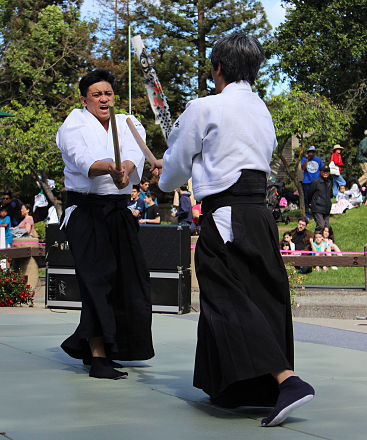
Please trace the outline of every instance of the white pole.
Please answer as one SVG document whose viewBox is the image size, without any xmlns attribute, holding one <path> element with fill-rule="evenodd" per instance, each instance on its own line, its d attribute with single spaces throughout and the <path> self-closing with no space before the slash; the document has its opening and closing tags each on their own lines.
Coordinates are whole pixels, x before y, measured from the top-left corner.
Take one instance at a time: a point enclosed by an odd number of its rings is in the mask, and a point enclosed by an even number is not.
<svg viewBox="0 0 367 440">
<path fill-rule="evenodd" d="M 129 46 L 128 55 L 128 61 L 129 79 L 129 113 L 131 116 L 131 27 L 129 24 L 128 29 L 128 48 Z"/>
</svg>

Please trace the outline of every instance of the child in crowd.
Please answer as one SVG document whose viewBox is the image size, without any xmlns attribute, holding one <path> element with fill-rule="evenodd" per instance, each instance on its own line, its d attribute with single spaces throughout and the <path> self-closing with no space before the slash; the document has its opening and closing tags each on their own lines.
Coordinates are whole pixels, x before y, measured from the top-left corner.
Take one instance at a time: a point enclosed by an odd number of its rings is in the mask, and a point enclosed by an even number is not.
<svg viewBox="0 0 367 440">
<path fill-rule="evenodd" d="M 6 228 L 5 229 L 5 242 L 6 248 L 10 248 L 13 241 L 13 237 L 11 231 L 11 220 L 9 215 L 8 217 L 7 208 L 4 206 L 0 208 L 0 227 Z"/>
<path fill-rule="evenodd" d="M 283 233 L 282 243 L 285 242 L 287 242 L 291 251 L 294 251 L 295 249 L 295 243 L 293 243 L 291 233 L 290 231 Z"/>
<path fill-rule="evenodd" d="M 345 185 L 340 185 L 339 188 L 338 195 L 337 193 L 336 200 L 337 202 L 341 200 L 345 200 L 349 201 L 349 195 L 345 193 L 346 190 Z"/>
<path fill-rule="evenodd" d="M 285 251 L 281 253 L 284 254 L 292 253 L 292 251 L 290 247 L 290 243 L 287 241 L 283 239 L 280 244 L 280 249 L 283 251 Z"/>
<path fill-rule="evenodd" d="M 331 226 L 325 226 L 322 230 L 322 232 L 323 242 L 326 248 L 326 251 L 333 252 L 338 252 L 340 256 L 341 255 L 339 247 L 334 243 L 334 234 Z M 332 266 L 330 267 L 334 270 L 338 270 L 338 266 Z M 327 254 L 330 255 L 332 254 Z"/>
<path fill-rule="evenodd" d="M 319 255 L 321 251 L 322 252 L 325 252 L 326 248 L 325 244 L 323 241 L 323 237 L 321 231 L 322 230 L 315 230 L 313 239 L 311 238 L 310 240 L 313 252 L 315 253 L 312 255 Z M 320 273 L 320 267 L 316 265 L 315 270 Z M 323 271 L 327 273 L 328 269 L 326 266 L 323 266 Z"/>
</svg>

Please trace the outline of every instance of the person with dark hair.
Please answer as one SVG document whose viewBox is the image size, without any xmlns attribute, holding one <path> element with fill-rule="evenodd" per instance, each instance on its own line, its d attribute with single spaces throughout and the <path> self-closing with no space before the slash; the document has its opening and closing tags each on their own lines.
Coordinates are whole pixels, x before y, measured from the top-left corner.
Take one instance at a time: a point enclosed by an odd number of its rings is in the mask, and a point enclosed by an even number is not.
<svg viewBox="0 0 367 440">
<path fill-rule="evenodd" d="M 113 74 L 98 68 L 84 76 L 79 84 L 84 109 L 74 109 L 59 128 L 56 140 L 65 164 L 64 172 L 67 201 L 64 217 L 60 225 L 65 231 L 74 260 L 82 304 L 80 323 L 74 334 L 65 340 L 61 346 L 70 356 L 83 360 L 85 365 L 91 365 L 89 376 L 97 378 L 116 379 L 127 377 L 127 373 L 116 370 L 122 366 L 113 360 L 144 360 L 154 356 L 151 332 L 151 307 L 149 277 L 138 235 L 138 224 L 127 207 L 133 184 L 139 184 L 144 166 L 144 157 L 126 123 L 127 115 L 116 114 L 116 121 L 122 165 L 121 171 L 116 168 L 112 132 L 110 121 L 109 104 L 114 104 Z M 129 116 L 140 134 L 145 140 L 145 129 L 133 116 Z"/>
<path fill-rule="evenodd" d="M 312 182 L 309 189 L 308 198 L 308 202 L 310 206 L 312 211 L 312 215 L 315 221 L 316 225 L 316 229 L 322 230 L 324 226 L 328 226 L 331 207 L 332 187 L 332 181 L 330 178 L 330 168 L 325 165 L 320 168 L 320 177 Z"/>
<path fill-rule="evenodd" d="M 193 386 L 203 389 L 215 404 L 229 407 L 244 406 L 274 406 L 269 416 L 262 420 L 262 426 L 274 426 L 283 422 L 292 410 L 312 399 L 314 394 L 314 389 L 293 372 L 293 351 L 292 320 L 288 279 L 279 250 L 277 228 L 272 214 L 265 204 L 266 183 L 273 151 L 277 144 L 272 118 L 264 103 L 251 89 L 264 56 L 261 45 L 256 38 L 239 32 L 222 38 L 214 45 L 211 56 L 211 71 L 215 86 L 216 94 L 191 101 L 175 123 L 168 139 L 169 149 L 165 152 L 163 160 L 155 162 L 152 172 L 163 166 L 159 187 L 164 191 L 169 192 L 180 186 L 192 176 L 194 198 L 202 202 L 201 232 L 196 246 L 195 265 L 200 291 L 200 314 Z"/>
<path fill-rule="evenodd" d="M 1 206 L 0 209 L 0 227 L 5 228 L 5 243 L 6 247 L 11 247 L 11 245 L 13 241 L 13 237 L 11 231 L 11 220 L 9 216 L 8 217 L 7 209 L 5 206 Z"/>
<path fill-rule="evenodd" d="M 131 191 L 131 199 L 128 203 L 128 207 L 131 211 L 134 217 L 138 219 L 138 220 L 142 218 L 142 216 L 144 213 L 145 209 L 145 205 L 143 200 L 139 197 L 140 191 L 140 186 L 138 185 L 134 185 Z"/>
<path fill-rule="evenodd" d="M 293 243 L 295 244 L 295 250 L 311 250 L 311 245 L 310 240 L 313 236 L 312 231 L 306 229 L 308 224 L 308 218 L 303 216 L 298 218 L 297 223 L 297 227 L 290 231 Z"/>
<path fill-rule="evenodd" d="M 191 193 L 187 189 L 187 185 L 183 185 L 175 189 L 179 195 L 179 204 L 178 211 L 171 213 L 172 217 L 177 217 L 179 225 L 189 225 L 191 228 L 192 218 L 193 218 L 192 211 L 191 201 L 190 197 Z"/>
<path fill-rule="evenodd" d="M 5 206 L 7 210 L 7 213 L 11 220 L 11 227 L 14 227 L 18 225 L 22 219 L 21 209 L 22 203 L 19 199 L 15 198 L 13 198 L 11 191 L 7 190 L 5 190 L 2 195 L 1 206 Z"/>
<path fill-rule="evenodd" d="M 310 187 L 312 182 L 320 177 L 320 170 L 324 165 L 322 159 L 316 155 L 316 151 L 317 151 L 315 146 L 310 146 L 307 150 L 307 155 L 301 159 L 301 168 L 304 174 L 303 176 L 302 185 L 304 195 L 305 209 L 306 217 L 309 218 L 309 193 Z"/>
<path fill-rule="evenodd" d="M 159 209 L 158 205 L 154 202 L 156 200 L 156 195 L 150 192 L 146 194 L 144 201 L 145 203 L 148 207 L 145 212 L 145 218 L 139 220 L 140 225 L 141 224 L 160 224 L 161 221 Z"/>
</svg>

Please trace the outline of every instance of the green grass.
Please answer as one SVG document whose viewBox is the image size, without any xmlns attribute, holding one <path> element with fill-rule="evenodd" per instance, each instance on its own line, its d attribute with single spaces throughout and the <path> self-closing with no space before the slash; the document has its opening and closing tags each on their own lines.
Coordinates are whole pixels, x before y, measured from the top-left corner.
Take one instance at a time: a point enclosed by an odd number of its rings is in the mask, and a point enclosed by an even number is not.
<svg viewBox="0 0 367 440">
<path fill-rule="evenodd" d="M 330 216 L 330 224 L 333 229 L 335 242 L 342 251 L 359 252 L 363 252 L 364 247 L 367 243 L 367 206 L 351 209 L 344 214 Z M 329 269 L 327 273 L 314 271 L 306 275 L 304 285 L 330 285 L 351 286 L 356 285 L 360 286 L 365 284 L 364 272 L 364 268 L 353 268 L 341 267 L 336 271 Z M 287 225 L 278 222 L 279 236 L 281 238 L 284 232 L 295 228 L 297 225 L 297 221 L 293 221 Z M 315 227 L 315 222 L 311 219 L 306 229 L 314 231 Z"/>
</svg>

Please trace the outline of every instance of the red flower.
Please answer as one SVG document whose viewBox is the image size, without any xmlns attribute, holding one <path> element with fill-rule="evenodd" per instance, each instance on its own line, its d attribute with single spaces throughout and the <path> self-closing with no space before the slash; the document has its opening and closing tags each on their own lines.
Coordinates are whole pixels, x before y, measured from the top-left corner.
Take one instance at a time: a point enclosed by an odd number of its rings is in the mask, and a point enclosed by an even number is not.
<svg viewBox="0 0 367 440">
<path fill-rule="evenodd" d="M 5 282 L 9 282 L 9 278 L 5 278 Z"/>
</svg>

